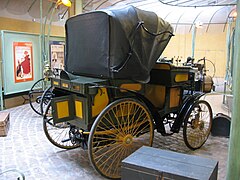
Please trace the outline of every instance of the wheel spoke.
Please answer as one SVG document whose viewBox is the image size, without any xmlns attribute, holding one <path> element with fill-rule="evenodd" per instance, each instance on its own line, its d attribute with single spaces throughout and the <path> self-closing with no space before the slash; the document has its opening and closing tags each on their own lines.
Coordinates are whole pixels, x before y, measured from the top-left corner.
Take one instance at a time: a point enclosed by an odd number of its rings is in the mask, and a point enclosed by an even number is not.
<svg viewBox="0 0 240 180">
<path fill-rule="evenodd" d="M 141 120 L 142 116 L 145 115 L 143 110 L 142 110 L 139 116 L 135 121 L 135 122 L 131 124 L 134 124 L 134 128 L 133 126 L 132 131 L 130 131 L 130 134 L 133 134 L 133 130 L 136 129 L 137 124 L 138 126 L 138 121 Z M 137 112 L 136 113 L 137 115 Z M 134 119 L 133 118 L 133 120 L 134 120 Z"/>
<path fill-rule="evenodd" d="M 183 129 L 184 140 L 187 146 L 192 149 L 197 149 L 201 147 L 205 142 L 209 136 L 212 122 L 212 111 L 210 106 L 206 101 L 202 100 L 201 100 L 196 103 L 195 103 L 193 109 L 192 107 L 192 111 L 187 119 L 184 124 L 184 131 Z"/>
<path fill-rule="evenodd" d="M 145 126 L 142 130 L 141 128 L 141 131 L 138 131 L 141 126 L 142 125 L 148 122 L 148 119 L 146 118 L 145 117 L 144 121 L 140 122 L 136 128 L 134 129 L 133 127 L 133 132 L 131 133 L 134 137 L 135 136 L 142 131 L 148 127 L 149 126 Z"/>
<path fill-rule="evenodd" d="M 95 156 L 96 161 L 97 159 L 96 164 L 98 164 L 100 160 L 104 157 L 105 157 L 105 155 L 110 153 L 117 149 L 118 148 L 122 147 L 121 146 L 121 144 L 113 144 L 111 145 L 114 146 L 114 145 L 116 146 L 111 148 L 111 149 L 106 151 L 103 153 L 97 156 L 95 154 Z M 109 147 L 106 147 L 106 145 L 103 147 L 107 148 Z"/>
<path fill-rule="evenodd" d="M 124 132 L 122 125 L 122 124 L 119 120 L 117 115 L 113 110 L 115 109 L 111 110 L 111 111 L 113 114 L 117 122 L 115 123 L 117 123 L 119 128 L 120 128 L 119 131 L 120 134 L 123 135 L 125 134 L 123 134 Z M 110 115 L 111 121 L 112 119 Z M 116 110 L 116 112 L 117 112 L 117 111 Z"/>
<path fill-rule="evenodd" d="M 44 132 L 49 141 L 54 145 L 60 148 L 67 149 L 71 149 L 81 146 L 78 144 L 73 144 L 72 141 L 68 141 L 62 142 L 64 140 L 69 139 L 70 126 L 67 124 L 63 122 L 64 123 L 60 123 L 54 124 L 53 121 L 52 112 L 51 103 L 50 100 L 43 115 L 43 126 Z"/>
<path fill-rule="evenodd" d="M 129 155 L 140 147 L 144 145 L 151 145 L 153 140 L 153 126 L 151 116 L 148 110 L 142 103 L 137 100 L 129 98 L 124 98 L 113 102 L 106 108 L 103 111 L 97 118 L 94 123 L 90 132 L 88 144 L 89 150 L 89 157 L 92 164 L 94 168 L 98 171 L 104 176 L 108 178 L 120 178 L 120 165 L 121 161 Z"/>
</svg>

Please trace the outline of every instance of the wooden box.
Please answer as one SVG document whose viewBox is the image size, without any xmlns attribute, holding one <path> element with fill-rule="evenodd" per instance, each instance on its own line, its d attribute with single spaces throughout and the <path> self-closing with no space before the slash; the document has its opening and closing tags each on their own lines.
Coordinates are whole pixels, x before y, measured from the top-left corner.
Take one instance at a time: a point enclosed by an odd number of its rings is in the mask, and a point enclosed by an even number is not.
<svg viewBox="0 0 240 180">
<path fill-rule="evenodd" d="M 0 112 L 0 134 L 1 138 L 3 136 L 7 136 L 8 131 L 10 126 L 9 113 L 10 112 Z"/>
<path fill-rule="evenodd" d="M 135 152 L 126 158 L 122 161 L 122 165 L 121 172 L 122 180 L 137 180 L 141 179 L 142 180 L 180 180 L 194 180 L 198 179 L 205 180 L 217 180 L 218 163 L 217 161 L 197 156 L 178 153 L 170 151 L 162 150 L 150 147 L 143 146 Z"/>
</svg>

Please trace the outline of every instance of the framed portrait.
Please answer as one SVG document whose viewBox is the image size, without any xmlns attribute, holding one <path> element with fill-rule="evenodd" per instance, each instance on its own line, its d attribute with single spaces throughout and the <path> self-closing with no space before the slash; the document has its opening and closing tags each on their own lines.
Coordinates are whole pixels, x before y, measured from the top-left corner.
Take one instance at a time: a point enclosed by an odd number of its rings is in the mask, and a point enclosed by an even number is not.
<svg viewBox="0 0 240 180">
<path fill-rule="evenodd" d="M 33 63 L 32 46 L 32 42 L 13 42 L 13 46 L 14 62 L 14 75 L 15 83 L 30 81 L 32 81 L 34 77 L 33 76 Z"/>
<path fill-rule="evenodd" d="M 50 49 L 49 53 L 50 57 L 50 65 L 52 70 L 54 71 L 54 69 L 62 69 L 60 70 L 64 69 L 64 60 L 65 52 L 64 54 L 65 50 L 65 42 L 63 41 L 50 41 L 49 47 Z"/>
</svg>

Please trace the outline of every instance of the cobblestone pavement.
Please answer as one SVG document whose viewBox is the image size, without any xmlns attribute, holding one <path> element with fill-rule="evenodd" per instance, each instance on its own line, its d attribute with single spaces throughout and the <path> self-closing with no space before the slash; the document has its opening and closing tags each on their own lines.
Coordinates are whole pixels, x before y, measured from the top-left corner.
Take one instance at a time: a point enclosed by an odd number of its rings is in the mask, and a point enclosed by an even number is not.
<svg viewBox="0 0 240 180">
<path fill-rule="evenodd" d="M 82 150 L 81 148 L 70 150 L 65 150 L 57 148 L 48 141 L 43 131 L 42 124 L 42 118 L 33 112 L 29 105 L 27 104 L 18 107 L 6 110 L 10 112 L 10 129 L 7 137 L 0 137 L 0 179 L 16 179 L 18 173 L 14 172 L 7 172 L 1 175 L 1 172 L 4 172 L 8 170 L 17 170 L 25 175 L 26 180 L 69 180 L 78 180 L 84 178 L 84 180 L 100 180 L 105 179 L 94 170 L 89 161 L 87 151 Z M 219 161 L 219 169 L 218 171 L 220 180 L 225 179 L 227 158 L 228 139 L 226 138 L 214 137 L 210 136 L 207 142 L 201 149 L 194 151 L 188 149 L 183 142 L 182 133 L 176 134 L 172 136 L 164 137 L 159 134 L 155 133 L 153 148 L 154 147 L 180 152 L 188 154 L 192 154 L 214 159 Z"/>
</svg>

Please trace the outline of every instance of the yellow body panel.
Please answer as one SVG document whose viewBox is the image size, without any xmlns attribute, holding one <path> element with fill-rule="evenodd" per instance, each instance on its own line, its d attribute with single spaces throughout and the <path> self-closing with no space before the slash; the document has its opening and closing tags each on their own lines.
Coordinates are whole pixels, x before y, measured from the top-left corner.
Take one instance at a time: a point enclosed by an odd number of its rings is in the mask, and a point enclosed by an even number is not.
<svg viewBox="0 0 240 180">
<path fill-rule="evenodd" d="M 132 83 L 130 84 L 123 84 L 119 87 L 121 88 L 129 90 L 140 91 L 142 89 L 142 85 L 138 83 Z M 126 92 L 126 90 L 119 90 L 122 92 Z"/>
<path fill-rule="evenodd" d="M 62 87 L 67 88 L 70 86 L 66 83 L 62 83 Z"/>
<path fill-rule="evenodd" d="M 78 85 L 72 85 L 73 90 L 78 91 L 80 91 L 80 86 Z"/>
<path fill-rule="evenodd" d="M 83 117 L 83 106 L 81 105 L 83 105 L 81 101 L 75 100 L 75 108 L 76 116 L 82 119 Z"/>
<path fill-rule="evenodd" d="M 171 88 L 170 91 L 170 108 L 171 108 L 179 106 L 180 100 L 180 88 Z"/>
<path fill-rule="evenodd" d="M 53 81 L 53 85 L 54 85 L 58 86 L 59 84 L 59 82 L 57 81 Z"/>
<path fill-rule="evenodd" d="M 68 101 L 60 101 L 62 102 L 57 102 L 56 105 L 57 109 L 57 113 L 58 119 L 65 118 L 65 117 L 69 117 L 69 106 Z"/>
<path fill-rule="evenodd" d="M 175 77 L 175 82 L 183 82 L 188 80 L 188 74 L 177 74 Z"/>
<path fill-rule="evenodd" d="M 147 85 L 146 87 L 146 91 L 145 96 L 146 96 L 148 100 L 150 100 L 155 107 L 162 108 L 164 105 L 165 101 L 166 87 L 161 85 Z"/>
<path fill-rule="evenodd" d="M 107 89 L 105 88 L 99 88 L 98 91 L 97 95 L 95 96 L 94 101 L 92 108 L 92 117 L 95 117 L 96 116 L 108 105 L 109 101 L 108 95 L 107 93 Z"/>
<path fill-rule="evenodd" d="M 171 69 L 171 65 L 169 64 L 155 64 L 154 68 L 152 69 L 157 69 L 166 70 L 170 70 Z"/>
</svg>

